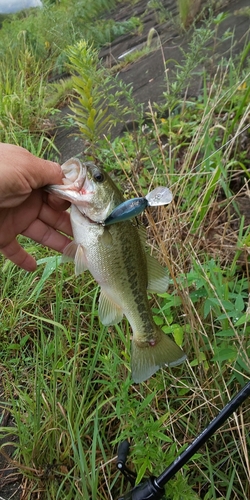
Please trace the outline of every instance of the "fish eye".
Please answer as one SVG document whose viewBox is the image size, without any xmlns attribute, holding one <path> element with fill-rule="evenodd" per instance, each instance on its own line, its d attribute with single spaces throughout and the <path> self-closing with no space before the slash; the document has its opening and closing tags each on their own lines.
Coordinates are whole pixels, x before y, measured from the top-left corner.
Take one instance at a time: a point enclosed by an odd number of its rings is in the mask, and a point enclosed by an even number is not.
<svg viewBox="0 0 250 500">
<path fill-rule="evenodd" d="M 93 176 L 94 180 L 99 183 L 103 182 L 105 178 L 103 173 L 102 172 L 98 170 L 98 171 L 95 172 Z"/>
</svg>

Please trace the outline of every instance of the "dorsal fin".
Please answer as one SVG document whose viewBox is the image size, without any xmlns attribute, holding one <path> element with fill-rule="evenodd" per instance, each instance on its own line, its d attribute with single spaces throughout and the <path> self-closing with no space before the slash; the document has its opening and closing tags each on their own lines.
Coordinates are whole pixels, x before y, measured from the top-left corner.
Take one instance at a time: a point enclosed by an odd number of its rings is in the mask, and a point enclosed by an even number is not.
<svg viewBox="0 0 250 500">
<path fill-rule="evenodd" d="M 152 292 L 159 293 L 163 293 L 167 290 L 169 283 L 169 279 L 167 269 L 161 266 L 161 264 L 152 256 L 146 252 L 147 265 L 148 277 L 148 284 L 147 289 Z M 139 226 L 138 231 L 141 243 L 144 249 L 146 245 L 146 228 L 143 226 Z"/>
<path fill-rule="evenodd" d="M 168 276 L 167 269 L 161 266 L 161 265 L 155 258 L 148 254 L 146 254 L 147 261 L 148 277 L 148 284 L 147 289 L 151 291 L 152 292 L 159 293 L 163 293 L 167 290 L 169 282 L 169 278 Z"/>
</svg>

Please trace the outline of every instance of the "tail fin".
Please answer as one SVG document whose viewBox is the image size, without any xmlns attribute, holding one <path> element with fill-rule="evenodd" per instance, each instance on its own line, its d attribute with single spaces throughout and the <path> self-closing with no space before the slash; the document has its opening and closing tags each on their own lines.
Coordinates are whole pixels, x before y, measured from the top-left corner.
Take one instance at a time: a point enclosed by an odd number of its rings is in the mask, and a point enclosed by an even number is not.
<svg viewBox="0 0 250 500">
<path fill-rule="evenodd" d="M 132 378 L 136 384 L 144 381 L 153 375 L 159 368 L 166 366 L 177 366 L 186 360 L 186 356 L 179 346 L 173 341 L 171 339 L 168 335 L 164 334 L 159 327 L 157 330 L 157 341 L 155 345 L 147 345 L 143 346 L 139 345 L 133 337 L 132 344 L 132 353 L 131 357 L 132 373 Z"/>
</svg>

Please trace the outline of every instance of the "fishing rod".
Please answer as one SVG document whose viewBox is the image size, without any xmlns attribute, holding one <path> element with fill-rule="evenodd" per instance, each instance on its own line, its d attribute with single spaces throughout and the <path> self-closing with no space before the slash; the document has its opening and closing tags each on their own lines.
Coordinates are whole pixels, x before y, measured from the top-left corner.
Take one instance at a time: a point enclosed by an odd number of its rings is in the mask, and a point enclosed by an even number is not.
<svg viewBox="0 0 250 500">
<path fill-rule="evenodd" d="M 152 476 L 145 480 L 117 500 L 159 500 L 164 498 L 164 487 L 167 483 L 191 458 L 197 451 L 223 424 L 237 409 L 250 395 L 250 380 L 226 405 L 220 412 L 209 424 L 194 440 L 181 455 L 176 458 L 158 477 Z M 135 483 L 136 474 L 129 469 L 126 465 L 126 461 L 129 450 L 129 441 L 123 441 L 118 448 L 117 468 L 121 471 L 133 487 Z"/>
</svg>

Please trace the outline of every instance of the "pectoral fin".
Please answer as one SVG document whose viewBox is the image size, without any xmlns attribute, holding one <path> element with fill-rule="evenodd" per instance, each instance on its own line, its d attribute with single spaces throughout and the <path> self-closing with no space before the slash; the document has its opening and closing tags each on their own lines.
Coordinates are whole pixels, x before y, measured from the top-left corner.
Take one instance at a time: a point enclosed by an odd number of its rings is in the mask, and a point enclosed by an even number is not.
<svg viewBox="0 0 250 500">
<path fill-rule="evenodd" d="M 79 244 L 75 255 L 75 274 L 78 275 L 88 269 L 87 266 L 85 257 L 85 253 L 84 248 L 83 246 Z"/>
<path fill-rule="evenodd" d="M 99 301 L 99 305 L 98 312 L 101 323 L 106 326 L 116 324 L 121 321 L 123 316 L 123 312 L 119 306 L 117 306 L 113 300 L 108 296 L 106 294 L 102 289 L 100 294 Z"/>
<path fill-rule="evenodd" d="M 113 243 L 113 239 L 111 234 L 108 228 L 104 228 L 104 230 L 102 234 L 99 238 L 101 244 L 106 247 L 109 246 L 111 246 Z"/>
<path fill-rule="evenodd" d="M 62 258 L 62 262 L 68 262 L 66 261 L 74 260 L 75 264 L 75 274 L 78 275 L 87 270 L 84 247 L 83 246 L 72 241 L 72 242 L 67 245 L 64 250 Z"/>
<path fill-rule="evenodd" d="M 148 254 L 146 254 L 147 259 L 148 279 L 148 285 L 147 289 L 152 292 L 159 293 L 163 293 L 167 290 L 169 282 L 169 279 L 168 274 L 166 269 L 162 267 L 160 263 L 153 257 Z"/>
<path fill-rule="evenodd" d="M 78 245 L 73 241 L 66 246 L 63 252 L 62 258 L 62 262 L 67 262 L 71 260 L 74 260 Z"/>
</svg>

